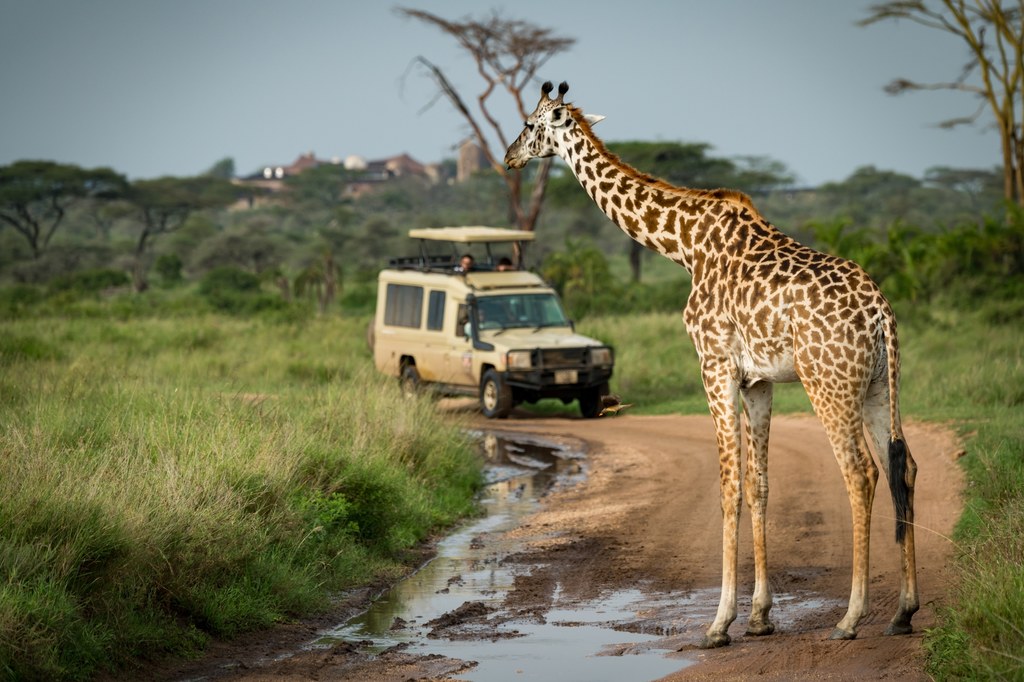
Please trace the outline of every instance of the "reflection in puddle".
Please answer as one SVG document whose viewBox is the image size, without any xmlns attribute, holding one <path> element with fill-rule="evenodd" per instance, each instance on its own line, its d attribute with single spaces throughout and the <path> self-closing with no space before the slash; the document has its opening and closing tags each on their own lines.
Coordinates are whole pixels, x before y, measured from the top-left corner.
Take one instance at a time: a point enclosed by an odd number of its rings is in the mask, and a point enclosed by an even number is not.
<svg viewBox="0 0 1024 682">
<path fill-rule="evenodd" d="M 673 672 L 693 662 L 664 655 L 680 645 L 680 637 L 696 641 L 713 618 L 718 600 L 718 589 L 670 594 L 646 594 L 638 590 L 624 590 L 584 604 L 563 602 L 557 589 L 545 618 L 517 618 L 503 610 L 503 600 L 518 573 L 532 568 L 503 559 L 522 550 L 518 541 L 502 534 L 538 508 L 540 499 L 552 490 L 578 483 L 587 475 L 583 453 L 526 436 L 483 432 L 479 436 L 486 463 L 487 486 L 481 501 L 487 515 L 449 536 L 438 544 L 436 558 L 376 600 L 366 612 L 324 632 L 312 646 L 327 646 L 340 640 L 352 643 L 367 653 L 378 653 L 402 644 L 411 655 L 441 655 L 478 664 L 457 676 L 462 680 L 496 682 L 503 680 L 651 680 Z M 789 595 L 776 596 L 779 607 L 801 603 Z"/>
<path fill-rule="evenodd" d="M 543 680 L 652 679 L 679 669 L 685 663 L 661 657 L 663 652 L 646 654 L 640 646 L 657 638 L 656 634 L 616 631 L 617 624 L 637 619 L 630 605 L 643 597 L 639 592 L 628 592 L 579 608 L 566 608 L 557 603 L 544 622 L 516 620 L 501 612 L 503 599 L 513 583 L 516 571 L 530 570 L 519 565 L 502 563 L 504 558 L 521 550 L 515 541 L 506 540 L 501 532 L 516 527 L 523 517 L 537 510 L 540 498 L 554 490 L 581 482 L 587 473 L 583 453 L 518 434 L 514 438 L 486 431 L 480 434 L 488 484 L 481 501 L 487 516 L 445 538 L 438 546 L 436 558 L 374 602 L 368 611 L 322 634 L 320 646 L 343 639 L 373 653 L 404 644 L 410 653 L 421 655 L 437 654 L 478 663 L 476 667 L 458 676 L 466 680 Z M 474 611 L 473 617 L 458 623 L 458 614 Z M 455 623 L 448 629 L 442 625 L 455 614 Z"/>
</svg>

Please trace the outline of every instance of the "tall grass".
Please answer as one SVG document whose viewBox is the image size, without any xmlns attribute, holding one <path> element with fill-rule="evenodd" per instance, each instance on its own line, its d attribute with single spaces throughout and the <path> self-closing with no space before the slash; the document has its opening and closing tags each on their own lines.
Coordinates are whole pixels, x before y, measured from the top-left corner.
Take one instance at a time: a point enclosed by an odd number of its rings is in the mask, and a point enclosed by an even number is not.
<svg viewBox="0 0 1024 682">
<path fill-rule="evenodd" d="M 956 554 L 954 569 L 957 577 L 948 602 L 940 607 L 940 624 L 926 636 L 925 644 L 929 654 L 929 670 L 937 679 L 1024 679 L 1024 341 L 1024 301 L 994 300 L 977 304 L 972 311 L 934 307 L 905 314 L 904 404 L 912 415 L 956 423 L 967 439 L 967 454 L 962 459 L 968 478 L 963 513 L 955 529 Z"/>
<path fill-rule="evenodd" d="M 271 324 L 209 314 L 172 319 L 41 318 L 0 323 L 0 626 L 0 677 L 19 679 L 76 679 L 141 658 L 198 650 L 210 636 L 224 637 L 324 607 L 330 593 L 404 570 L 403 552 L 435 530 L 472 511 L 479 472 L 467 440 L 455 424 L 441 423 L 428 403 L 406 399 L 393 384 L 372 374 L 362 340 L 366 320 L 312 319 L 300 324 Z"/>
</svg>

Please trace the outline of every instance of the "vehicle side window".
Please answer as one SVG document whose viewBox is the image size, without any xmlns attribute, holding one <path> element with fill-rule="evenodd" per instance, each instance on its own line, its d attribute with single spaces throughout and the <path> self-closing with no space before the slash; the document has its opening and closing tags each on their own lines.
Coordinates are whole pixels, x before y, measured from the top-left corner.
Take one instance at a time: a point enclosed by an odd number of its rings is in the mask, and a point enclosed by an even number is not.
<svg viewBox="0 0 1024 682">
<path fill-rule="evenodd" d="M 429 293 L 427 319 L 427 330 L 442 330 L 443 326 L 446 292 L 438 290 L 431 290 Z"/>
<path fill-rule="evenodd" d="M 419 328 L 421 324 L 423 301 L 423 287 L 397 284 L 388 284 L 387 289 L 384 325 Z"/>
</svg>

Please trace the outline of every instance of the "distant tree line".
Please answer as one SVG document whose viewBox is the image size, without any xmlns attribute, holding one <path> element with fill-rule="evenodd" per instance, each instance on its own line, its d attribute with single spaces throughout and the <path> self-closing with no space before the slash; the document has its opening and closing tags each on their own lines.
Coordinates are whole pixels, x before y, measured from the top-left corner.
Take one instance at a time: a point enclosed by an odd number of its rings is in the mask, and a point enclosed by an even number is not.
<svg viewBox="0 0 1024 682">
<path fill-rule="evenodd" d="M 86 272 L 90 282 L 109 281 L 95 276 L 95 270 L 120 271 L 137 293 L 153 284 L 165 288 L 196 281 L 217 268 L 231 268 L 245 272 L 285 300 L 295 297 L 316 300 L 323 310 L 339 294 L 371 302 L 374 277 L 388 259 L 414 249 L 405 234 L 416 227 L 468 224 L 509 225 L 504 180 L 488 170 L 458 184 L 432 184 L 420 178 L 396 178 L 356 197 L 346 189 L 354 179 L 341 167 L 325 166 L 285 179 L 286 190 L 253 202 L 257 190 L 228 180 L 234 164 L 227 158 L 199 176 L 128 181 L 113 170 L 25 160 L 0 168 L 0 283 L 44 285 Z M 781 229 L 809 243 L 834 247 L 831 230 L 891 246 L 892 234 L 938 234 L 951 227 L 984 225 L 983 214 L 1003 215 L 999 170 L 934 169 L 921 179 L 870 167 L 858 169 L 842 182 L 811 188 L 794 188 L 792 173 L 776 160 L 755 157 L 721 158 L 703 143 L 628 141 L 608 144 L 623 160 L 676 184 L 697 187 L 733 187 L 750 193 L 759 209 Z M 629 262 L 629 281 L 641 282 L 644 264 L 657 257 L 636 248 L 595 207 L 566 169 L 555 166 L 548 180 L 544 211 L 538 215 L 537 238 L 527 255 L 527 265 L 539 268 L 579 251 L 591 260 L 590 272 L 603 272 L 593 257 Z"/>
</svg>

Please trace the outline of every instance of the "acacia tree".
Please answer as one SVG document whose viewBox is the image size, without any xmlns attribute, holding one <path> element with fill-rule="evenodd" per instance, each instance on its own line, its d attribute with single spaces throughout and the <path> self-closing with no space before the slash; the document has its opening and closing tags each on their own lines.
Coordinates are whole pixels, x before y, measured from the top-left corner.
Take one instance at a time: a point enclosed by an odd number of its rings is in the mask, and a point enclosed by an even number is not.
<svg viewBox="0 0 1024 682">
<path fill-rule="evenodd" d="M 145 257 L 148 245 L 154 237 L 178 230 L 192 213 L 200 210 L 225 207 L 235 199 L 236 191 L 229 181 L 208 176 L 198 176 L 185 178 L 165 177 L 148 180 L 140 180 L 133 183 L 128 194 L 128 199 L 136 210 L 141 227 L 134 251 L 133 284 L 135 291 L 140 292 L 146 289 L 148 285 L 145 276 Z"/>
<path fill-rule="evenodd" d="M 114 199 L 123 192 L 127 184 L 125 178 L 108 168 L 85 169 L 78 166 L 45 161 L 20 161 L 0 168 L 0 223 L 9 225 L 26 239 L 34 259 L 39 260 L 72 204 L 89 199 Z"/>
<path fill-rule="evenodd" d="M 944 31 L 962 39 L 969 48 L 970 58 L 957 78 L 949 82 L 921 83 L 901 78 L 893 80 L 885 88 L 891 95 L 908 91 L 946 89 L 972 93 L 982 101 L 974 114 L 941 122 L 940 126 L 948 128 L 976 121 L 986 108 L 992 112 L 1000 138 L 1003 167 L 1003 186 L 1005 199 L 1024 207 L 1024 0 L 940 0 L 936 2 L 921 0 L 894 0 L 873 5 L 869 9 L 869 16 L 858 24 L 865 26 L 884 20 L 906 19 L 927 27 Z"/>
<path fill-rule="evenodd" d="M 514 101 L 522 120 L 529 115 L 523 101 L 523 90 L 532 83 L 538 70 L 552 57 L 568 49 L 575 43 L 574 39 L 554 35 L 552 30 L 523 21 L 503 18 L 496 12 L 481 20 L 450 21 L 426 11 L 400 7 L 397 12 L 438 28 L 453 38 L 475 61 L 483 86 L 476 98 L 476 110 L 471 109 L 464 98 L 442 69 L 423 56 L 418 56 L 415 61 L 425 67 L 439 89 L 438 97 L 447 99 L 471 127 L 473 139 L 480 148 L 491 167 L 501 176 L 506 184 L 510 215 L 519 229 L 533 231 L 542 206 L 552 159 L 545 159 L 537 169 L 528 201 L 524 202 L 524 184 L 522 172 L 504 167 L 503 154 L 511 141 L 489 109 L 491 97 L 503 89 Z M 488 136 L 488 131 L 496 138 L 501 150 L 496 154 Z"/>
</svg>

